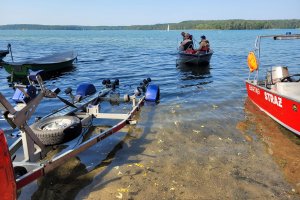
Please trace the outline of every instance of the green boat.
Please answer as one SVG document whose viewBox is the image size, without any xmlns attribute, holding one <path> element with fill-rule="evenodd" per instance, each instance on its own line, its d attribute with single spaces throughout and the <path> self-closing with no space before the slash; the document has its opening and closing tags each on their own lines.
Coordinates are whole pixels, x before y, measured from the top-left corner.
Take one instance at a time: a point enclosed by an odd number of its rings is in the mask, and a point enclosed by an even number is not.
<svg viewBox="0 0 300 200">
<path fill-rule="evenodd" d="M 61 70 L 68 67 L 72 66 L 73 63 L 76 58 L 77 60 L 77 53 L 73 51 L 69 51 L 65 52 L 57 53 L 51 55 L 35 59 L 28 60 L 20 62 L 3 62 L 1 63 L 3 67 L 4 67 L 6 71 L 14 76 L 27 76 L 29 71 L 29 70 L 34 71 L 42 70 L 46 72 Z"/>
</svg>

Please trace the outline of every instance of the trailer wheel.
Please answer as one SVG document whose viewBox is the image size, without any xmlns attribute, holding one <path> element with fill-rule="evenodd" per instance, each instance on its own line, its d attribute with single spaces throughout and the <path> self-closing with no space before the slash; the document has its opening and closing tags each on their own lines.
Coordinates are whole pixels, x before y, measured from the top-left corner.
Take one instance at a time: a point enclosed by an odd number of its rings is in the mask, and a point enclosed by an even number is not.
<svg viewBox="0 0 300 200">
<path fill-rule="evenodd" d="M 48 118 L 44 120 L 39 121 L 33 124 L 31 127 L 33 131 L 41 141 L 44 145 L 54 145 L 64 143 L 69 141 L 75 138 L 79 135 L 81 134 L 82 129 L 82 125 L 80 120 L 78 117 L 70 116 L 60 116 L 58 117 Z"/>
</svg>

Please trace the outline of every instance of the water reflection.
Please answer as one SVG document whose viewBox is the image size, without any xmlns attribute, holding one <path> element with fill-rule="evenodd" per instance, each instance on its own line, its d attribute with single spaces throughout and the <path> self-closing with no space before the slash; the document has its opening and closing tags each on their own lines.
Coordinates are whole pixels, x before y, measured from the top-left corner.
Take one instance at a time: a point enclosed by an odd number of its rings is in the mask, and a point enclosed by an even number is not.
<svg viewBox="0 0 300 200">
<path fill-rule="evenodd" d="M 299 137 L 294 134 L 279 124 L 260 110 L 257 106 L 253 104 L 249 98 L 246 98 L 245 103 L 245 119 L 237 124 L 237 128 L 243 135 L 248 142 L 252 142 L 258 140 L 260 140 L 264 142 L 266 146 L 266 151 L 273 157 L 277 164 L 282 170 L 288 181 L 294 185 L 296 190 L 300 193 L 300 187 L 299 183 L 300 175 L 299 173 L 297 173 L 300 169 L 299 161 L 300 147 Z"/>
<path fill-rule="evenodd" d="M 201 75 L 210 74 L 210 68 L 211 68 L 210 64 L 202 65 L 186 64 L 184 63 L 178 64 L 178 62 L 176 66 L 177 68 L 178 69 L 183 72 L 192 72 L 192 74 Z"/>
<path fill-rule="evenodd" d="M 245 110 L 246 120 L 242 122 L 243 126 L 241 126 L 245 128 L 251 126 L 255 126 L 252 128 L 260 129 L 258 133 L 263 137 L 268 135 L 272 135 L 273 139 L 277 138 L 278 137 L 282 137 L 288 140 L 289 140 L 296 145 L 300 145 L 299 136 L 298 136 L 292 132 L 282 126 L 267 115 L 263 112 L 256 106 L 253 104 L 251 100 L 247 97 L 245 101 Z"/>
<path fill-rule="evenodd" d="M 203 66 L 198 65 L 184 64 L 179 64 L 181 65 L 177 65 L 177 70 L 181 71 L 180 72 L 180 80 L 184 81 L 186 83 L 180 87 L 183 88 L 187 87 L 204 85 L 214 82 L 210 79 L 212 78 L 210 71 L 211 67 L 208 63 L 208 65 L 201 65 Z M 194 82 L 197 80 L 202 80 L 199 82 Z"/>
<path fill-rule="evenodd" d="M 79 63 L 93 63 L 102 62 L 106 60 L 102 58 L 98 58 L 100 59 L 94 59 L 86 60 L 82 60 L 76 61 Z"/>
</svg>

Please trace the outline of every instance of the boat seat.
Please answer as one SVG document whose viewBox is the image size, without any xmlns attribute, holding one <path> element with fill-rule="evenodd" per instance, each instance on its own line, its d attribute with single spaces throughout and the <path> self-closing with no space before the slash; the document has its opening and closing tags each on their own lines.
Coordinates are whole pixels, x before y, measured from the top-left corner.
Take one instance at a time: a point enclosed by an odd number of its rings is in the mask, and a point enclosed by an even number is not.
<svg viewBox="0 0 300 200">
<path fill-rule="evenodd" d="M 276 92 L 280 94 L 296 100 L 300 101 L 300 82 L 278 82 L 274 85 L 277 86 L 274 88 Z"/>
</svg>

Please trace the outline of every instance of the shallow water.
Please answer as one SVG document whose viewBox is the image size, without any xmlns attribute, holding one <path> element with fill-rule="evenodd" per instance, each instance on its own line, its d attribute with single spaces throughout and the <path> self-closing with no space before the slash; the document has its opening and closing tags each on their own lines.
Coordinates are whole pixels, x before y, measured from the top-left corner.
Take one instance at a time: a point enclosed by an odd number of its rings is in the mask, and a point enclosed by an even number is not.
<svg viewBox="0 0 300 200">
<path fill-rule="evenodd" d="M 239 145 L 245 142 L 245 137 L 237 127 L 238 123 L 244 120 L 246 116 L 244 103 L 247 96 L 244 81 L 248 76 L 248 68 L 246 62 L 248 52 L 253 49 L 255 39 L 257 35 L 268 34 L 280 34 L 290 31 L 294 34 L 295 30 L 214 31 L 189 31 L 197 40 L 203 33 L 207 36 L 215 53 L 209 66 L 200 68 L 185 66 L 176 66 L 176 47 L 180 38 L 180 31 L 30 31 L 0 31 L 0 46 L 3 50 L 7 43 L 11 43 L 15 61 L 46 55 L 54 51 L 62 51 L 72 49 L 78 51 L 78 61 L 72 69 L 54 75 L 46 82 L 47 86 L 58 86 L 62 89 L 76 85 L 82 82 L 93 82 L 97 87 L 101 86 L 102 80 L 108 78 L 119 78 L 122 85 L 129 86 L 138 84 L 143 78 L 150 77 L 161 88 L 161 99 L 159 105 L 146 105 L 138 117 L 139 123 L 136 128 L 130 128 L 129 132 L 111 137 L 106 141 L 97 145 L 70 161 L 69 165 L 54 172 L 45 179 L 41 179 L 27 187 L 21 193 L 20 198 L 28 199 L 31 195 L 33 199 L 38 199 L 55 191 L 64 197 L 81 199 L 86 198 L 89 193 L 105 188 L 109 183 L 109 177 L 106 181 L 105 175 L 113 171 L 115 166 L 125 166 L 131 163 L 137 163 L 144 159 L 132 161 L 132 157 L 138 157 L 156 146 L 174 156 L 165 160 L 164 164 L 168 166 L 172 164 L 189 163 L 183 154 L 189 152 L 191 157 L 198 151 L 203 157 L 207 156 L 208 161 L 203 161 L 200 157 L 192 160 L 201 164 L 220 157 L 224 154 L 241 153 L 248 151 L 248 146 Z M 300 45 L 292 53 L 281 48 L 280 40 L 275 46 L 269 42 L 264 43 L 267 50 L 263 55 L 262 62 L 268 62 L 272 64 L 288 62 L 290 71 L 296 71 L 295 67 L 300 65 L 299 60 Z M 0 69 L 0 91 L 6 96 L 11 97 L 13 92 L 7 79 L 8 75 L 4 69 Z M 37 115 L 41 116 L 61 106 L 59 101 L 47 100 L 38 108 Z M 218 146 L 219 137 L 226 142 L 216 154 L 211 154 L 213 145 Z M 10 129 L 5 121 L 1 120 L 0 125 L 1 129 Z M 258 141 L 254 128 L 250 134 L 254 141 Z M 234 192 L 228 197 L 245 197 Z M 238 145 L 231 149 L 230 140 Z M 206 172 L 198 171 L 196 175 L 206 174 Z M 290 47 L 296 48 L 293 42 L 289 42 Z M 160 140 L 169 142 L 162 146 Z M 163 173 L 163 166 L 156 166 Z M 66 170 L 71 170 L 69 175 L 64 174 Z M 112 191 L 114 198 L 119 193 Z M 116 153 L 120 157 L 114 162 Z M 183 160 L 177 162 L 176 155 Z M 227 163 L 230 157 L 226 162 L 220 158 L 219 162 Z M 66 186 L 65 192 L 59 189 Z M 180 198 L 179 192 L 175 197 Z M 227 165 L 233 167 L 235 163 Z M 209 195 L 205 197 L 219 197 Z M 196 163 L 190 165 L 197 167 Z M 214 183 L 208 181 L 208 185 Z M 182 148 L 182 153 L 178 149 Z M 9 55 L 6 60 L 10 59 Z"/>
</svg>

